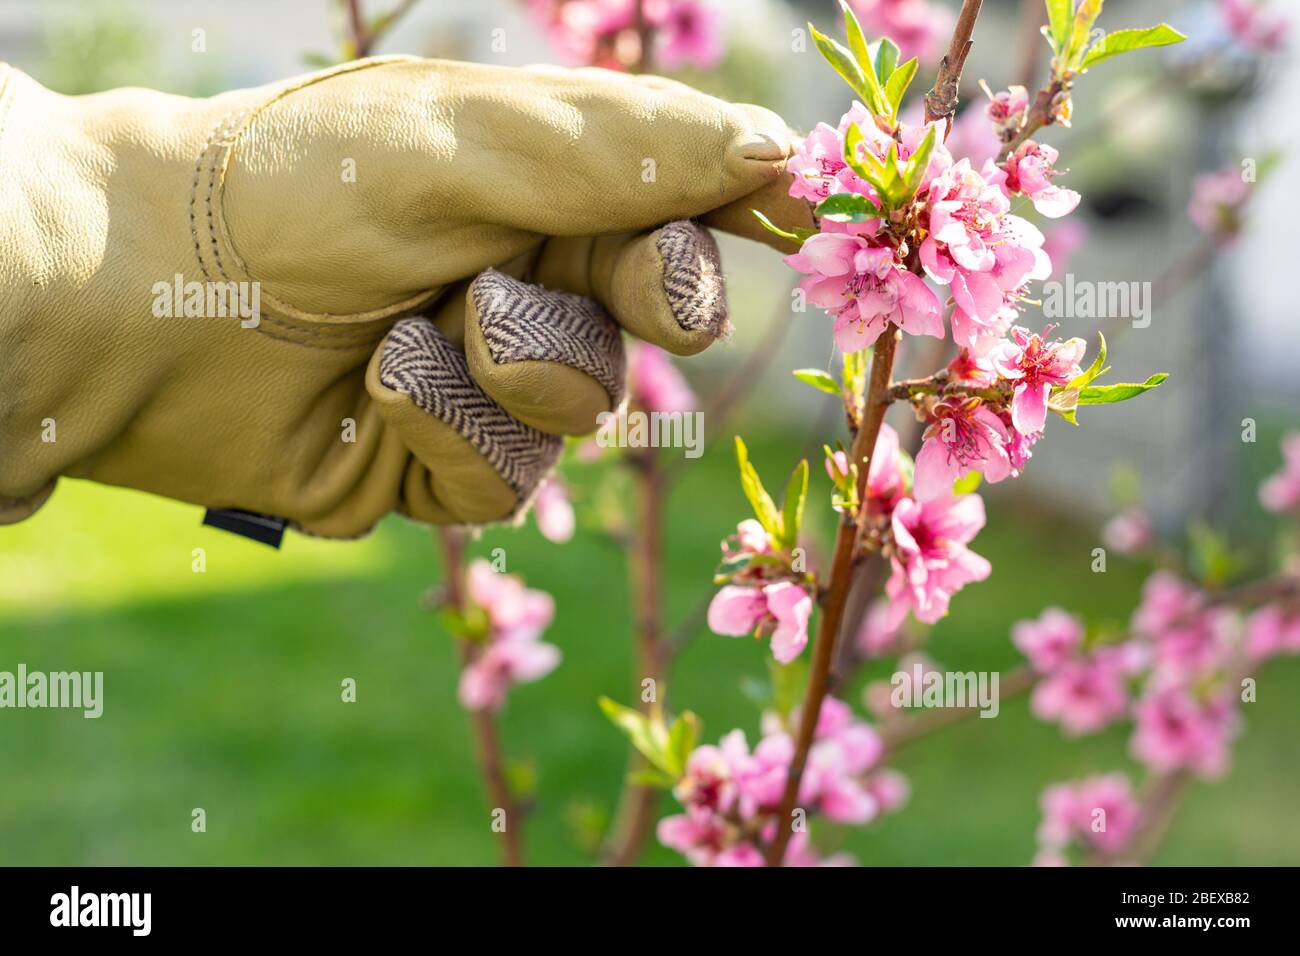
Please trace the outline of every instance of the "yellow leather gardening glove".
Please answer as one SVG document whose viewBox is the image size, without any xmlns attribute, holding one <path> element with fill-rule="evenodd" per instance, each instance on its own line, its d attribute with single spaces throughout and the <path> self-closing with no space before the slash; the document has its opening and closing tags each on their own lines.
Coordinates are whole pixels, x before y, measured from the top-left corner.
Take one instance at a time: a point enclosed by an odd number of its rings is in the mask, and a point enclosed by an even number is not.
<svg viewBox="0 0 1300 956">
<path fill-rule="evenodd" d="M 388 56 L 201 101 L 131 88 L 69 99 L 0 64 L 0 523 L 22 520 L 43 504 L 60 474 L 141 489 L 205 506 L 281 517 L 302 531 L 329 536 L 361 535 L 390 510 L 430 523 L 482 523 L 516 515 L 557 458 L 563 435 L 594 431 L 597 413 L 617 407 L 623 392 L 622 329 L 683 356 L 703 349 L 726 329 L 727 315 L 716 244 L 695 218 L 711 212 L 722 228 L 751 229 L 750 205 L 767 205 L 788 223 L 808 209 L 780 201 L 789 133 L 778 117 L 757 107 L 733 106 L 667 80 L 590 70 L 516 69 Z"/>
</svg>

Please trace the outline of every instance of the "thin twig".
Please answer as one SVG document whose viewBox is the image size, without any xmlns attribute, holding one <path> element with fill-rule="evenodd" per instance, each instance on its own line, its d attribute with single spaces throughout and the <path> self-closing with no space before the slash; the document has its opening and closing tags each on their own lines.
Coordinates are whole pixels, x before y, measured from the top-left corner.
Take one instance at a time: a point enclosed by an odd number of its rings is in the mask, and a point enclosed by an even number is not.
<svg viewBox="0 0 1300 956">
<path fill-rule="evenodd" d="M 948 50 L 941 60 L 934 86 L 925 96 L 925 122 L 930 123 L 942 119 L 946 120 L 945 137 L 951 131 L 953 119 L 959 103 L 959 87 L 966 60 L 973 45 L 971 37 L 983 0 L 964 0 Z"/>
<path fill-rule="evenodd" d="M 492 713 L 487 710 L 476 710 L 469 713 L 480 765 L 494 809 L 503 812 L 505 827 L 501 832 L 503 861 L 507 867 L 525 866 L 521 837 L 523 815 L 513 799 L 505 773 L 501 749 Z M 456 528 L 444 527 L 434 531 L 441 550 L 445 580 L 443 594 L 445 605 L 463 614 L 468 607 L 463 556 L 463 533 Z M 473 661 L 474 649 L 470 641 L 456 637 L 462 669 Z"/>
<path fill-rule="evenodd" d="M 854 551 L 867 518 L 865 505 L 856 521 L 847 511 L 837 530 L 827 591 L 823 599 L 814 645 L 811 670 L 800 714 L 794 755 L 789 769 L 784 793 L 777 816 L 777 832 L 767 855 L 768 865 L 781 866 L 792 831 L 791 822 L 800 784 L 824 698 L 830 686 L 830 673 L 852 576 Z M 888 403 L 887 399 L 899 332 L 891 322 L 880 336 L 875 345 L 862 424 L 853 443 L 850 460 L 859 464 L 858 499 L 865 503 L 867 474 Z"/>
<path fill-rule="evenodd" d="M 644 449 L 628 456 L 627 461 L 633 472 L 637 518 L 628 561 L 635 636 L 638 702 L 641 710 L 647 713 L 655 702 L 663 704 L 665 673 L 667 657 L 662 630 L 663 583 L 662 578 L 662 531 L 665 484 L 656 449 Z M 653 826 L 659 792 L 656 788 L 629 782 L 634 773 L 647 767 L 645 759 L 636 750 L 630 750 L 629 769 L 620 798 L 614 825 L 602 854 L 602 860 L 606 865 L 627 866 L 636 862 Z M 653 695 L 649 701 L 642 690 L 645 680 L 653 681 Z"/>
</svg>

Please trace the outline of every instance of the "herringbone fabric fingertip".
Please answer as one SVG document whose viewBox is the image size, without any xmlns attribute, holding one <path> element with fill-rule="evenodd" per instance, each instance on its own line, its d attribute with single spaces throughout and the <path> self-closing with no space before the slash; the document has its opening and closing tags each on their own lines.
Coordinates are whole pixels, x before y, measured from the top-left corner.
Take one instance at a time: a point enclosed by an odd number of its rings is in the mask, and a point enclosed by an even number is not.
<svg viewBox="0 0 1300 956">
<path fill-rule="evenodd" d="M 415 317 L 399 321 L 388 334 L 379 366 L 379 379 L 386 387 L 409 396 L 415 404 L 462 435 L 523 500 L 527 499 L 558 459 L 563 445 L 562 439 L 537 431 L 512 417 L 482 391 L 470 376 L 466 359 L 428 319 Z"/>
<path fill-rule="evenodd" d="M 620 329 L 606 311 L 592 299 L 557 290 L 541 289 L 490 268 L 475 278 L 470 291 L 485 343 L 494 363 L 501 364 L 528 361 L 559 362 L 586 373 L 607 391 L 611 408 L 621 403 L 625 385 L 625 355 Z"/>
<path fill-rule="evenodd" d="M 679 325 L 687 331 L 709 331 L 716 337 L 723 337 L 731 332 L 719 253 L 716 242 L 708 230 L 690 221 L 677 221 L 664 226 L 656 242 L 658 252 L 663 261 L 663 283 L 668 302 Z"/>
</svg>

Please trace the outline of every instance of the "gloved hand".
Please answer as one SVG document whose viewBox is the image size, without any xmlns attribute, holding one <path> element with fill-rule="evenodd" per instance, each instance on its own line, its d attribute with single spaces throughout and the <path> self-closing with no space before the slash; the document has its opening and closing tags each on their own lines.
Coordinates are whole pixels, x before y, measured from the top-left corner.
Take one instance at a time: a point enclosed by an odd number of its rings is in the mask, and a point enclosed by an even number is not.
<svg viewBox="0 0 1300 956">
<path fill-rule="evenodd" d="M 751 204 L 788 223 L 811 218 L 805 204 L 788 201 L 780 179 L 790 143 L 786 125 L 765 109 L 727 104 L 670 81 L 594 70 L 518 69 L 385 56 L 267 86 L 197 101 L 134 88 L 68 99 L 0 63 L 0 523 L 21 520 L 41 506 L 60 474 L 142 489 L 196 504 L 281 516 L 304 532 L 336 537 L 362 534 L 391 509 L 430 523 L 483 523 L 517 514 L 560 453 L 562 435 L 594 431 L 597 413 L 616 407 L 623 393 L 622 329 L 680 355 L 696 353 L 725 331 L 727 315 L 716 244 L 694 217 L 755 233 Z"/>
</svg>

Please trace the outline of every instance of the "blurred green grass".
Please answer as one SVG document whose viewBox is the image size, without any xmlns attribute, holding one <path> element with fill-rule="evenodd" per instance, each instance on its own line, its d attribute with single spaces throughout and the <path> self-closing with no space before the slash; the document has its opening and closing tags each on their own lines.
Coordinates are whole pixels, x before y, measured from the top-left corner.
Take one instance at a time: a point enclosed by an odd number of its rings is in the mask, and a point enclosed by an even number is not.
<svg viewBox="0 0 1300 956">
<path fill-rule="evenodd" d="M 65 481 L 45 509 L 29 522 L 0 531 L 0 668 L 103 670 L 106 703 L 99 721 L 68 711 L 0 711 L 0 863 L 16 864 L 493 864 L 498 856 L 463 714 L 456 705 L 454 650 L 420 597 L 440 576 L 430 532 L 393 518 L 362 544 L 289 538 L 282 554 L 199 526 L 197 509 L 130 492 Z M 622 739 L 594 707 L 598 694 L 633 699 L 623 558 L 615 545 L 589 533 L 557 548 L 529 529 L 492 529 L 471 547 L 476 555 L 504 546 L 510 568 L 556 596 L 559 616 L 548 637 L 564 650 L 563 666 L 540 683 L 517 688 L 500 720 L 510 757 L 535 761 L 539 774 L 525 842 L 532 863 L 585 864 L 567 821 L 578 804 L 612 809 L 625 759 Z M 971 720 L 904 749 L 895 762 L 913 781 L 913 799 L 905 810 L 868 829 L 831 834 L 867 864 L 1025 864 L 1033 856 L 1038 794 L 1051 781 L 1129 765 L 1122 729 L 1074 743 L 1029 717 L 1023 700 L 1005 702 L 998 720 Z M 1007 637 L 1010 624 L 1056 602 L 1097 619 L 1126 620 L 1147 568 L 1113 557 L 1107 574 L 1088 572 L 1095 532 L 1065 525 L 1059 515 L 999 507 L 996 488 L 989 523 L 974 545 L 994 563 L 993 577 L 956 598 L 953 616 L 934 628 L 930 653 L 952 669 L 1003 670 L 1019 663 Z M 1295 795 L 1300 792 L 1299 660 L 1287 660 L 1265 670 L 1228 780 L 1193 788 L 1156 862 L 1170 864 L 1300 864 Z M 734 527 L 743 507 L 727 442 L 716 441 L 687 469 L 669 510 L 666 619 L 679 622 L 707 595 L 719 539 Z M 701 633 L 681 657 L 671 687 L 671 706 L 697 710 L 709 741 L 739 725 L 754 739 L 759 714 L 738 690 L 742 678 L 765 674 L 766 646 Z M 799 452 L 786 436 L 761 434 L 750 441 L 754 461 L 774 485 Z M 577 495 L 590 494 L 598 469 L 576 475 Z M 341 681 L 357 680 L 358 703 L 340 702 Z M 194 547 L 207 549 L 207 574 L 190 571 Z M 190 832 L 191 810 L 206 810 L 207 833 Z M 675 854 L 654 846 L 646 862 L 680 863 Z M 814 469 L 814 493 L 828 493 L 820 469 Z"/>
</svg>

